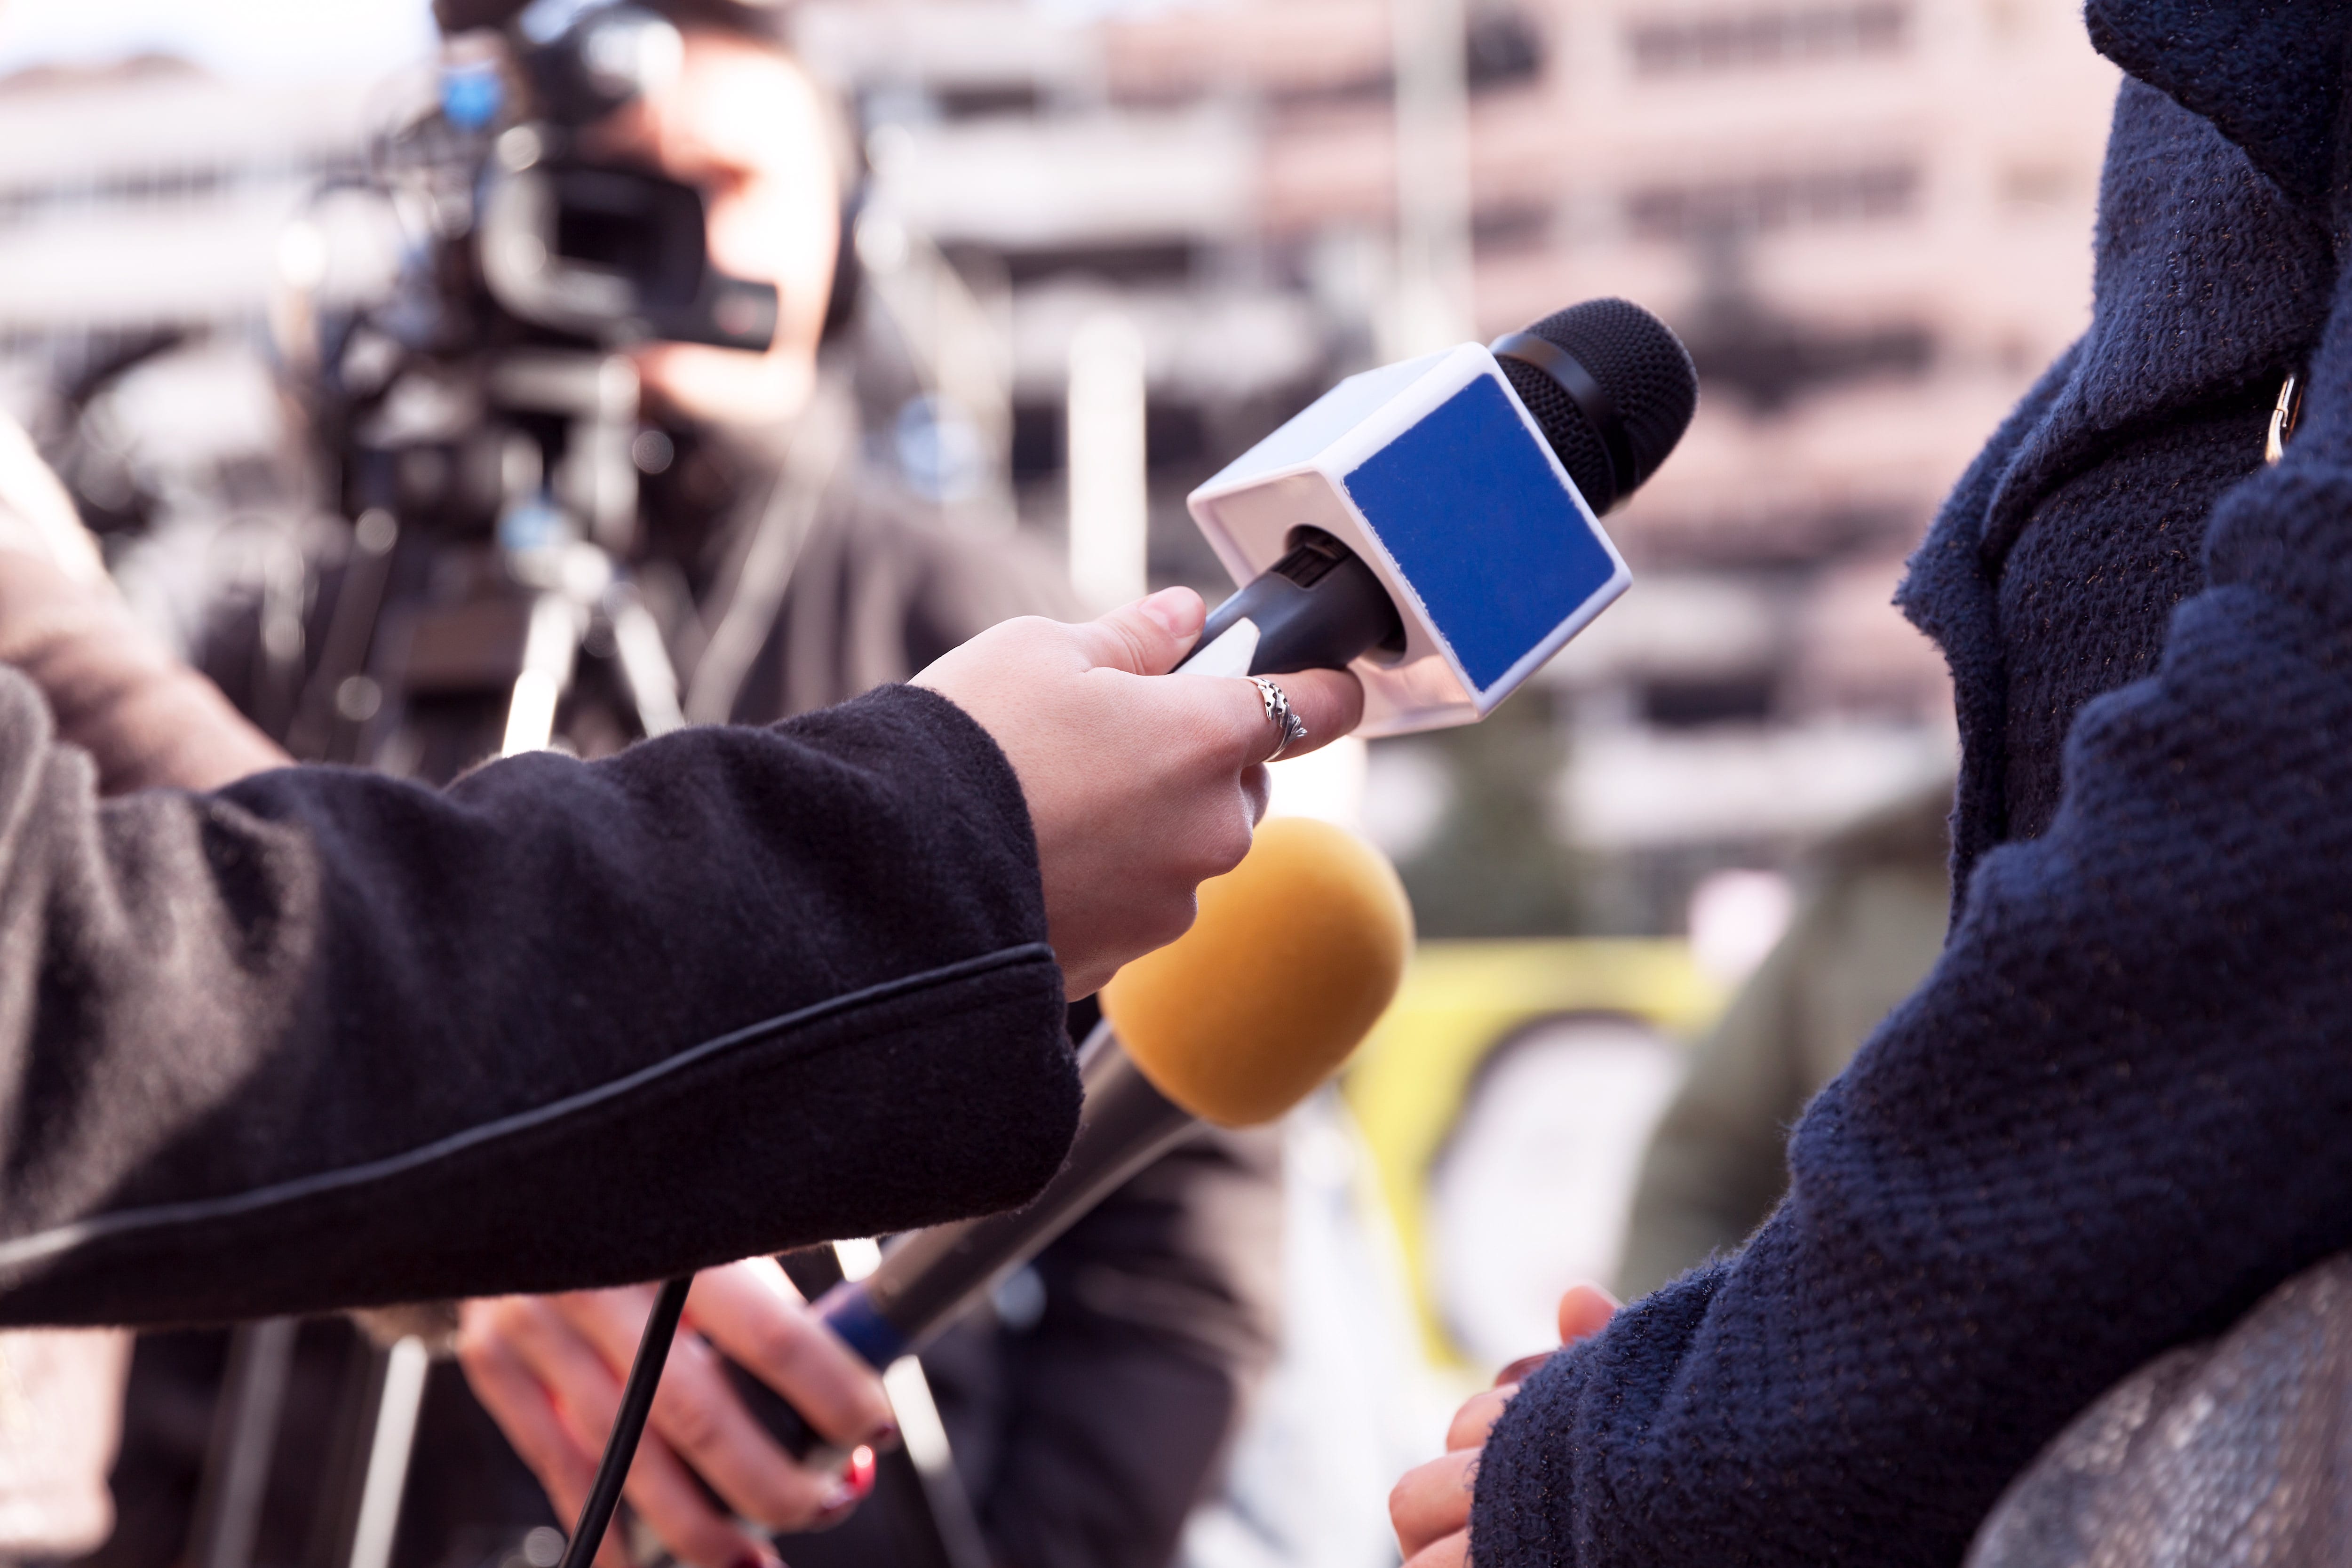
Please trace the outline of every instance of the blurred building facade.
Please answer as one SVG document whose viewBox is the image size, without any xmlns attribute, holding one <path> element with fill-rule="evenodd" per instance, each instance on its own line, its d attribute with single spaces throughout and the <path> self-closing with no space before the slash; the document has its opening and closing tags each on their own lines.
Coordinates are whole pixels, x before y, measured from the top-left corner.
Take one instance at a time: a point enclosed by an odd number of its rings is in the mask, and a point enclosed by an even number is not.
<svg viewBox="0 0 2352 1568">
<path fill-rule="evenodd" d="M 1426 923 L 1444 935 L 1678 930 L 1690 886 L 1715 868 L 1759 864 L 1950 763 L 1941 662 L 1886 604 L 1903 557 L 1985 432 L 2087 316 L 2090 220 L 2114 72 L 2089 51 L 2072 0 L 1213 0 L 1147 6 L 1031 0 L 805 0 L 793 13 L 798 47 L 845 97 L 873 174 L 857 246 L 885 310 L 924 364 L 901 408 L 875 406 L 877 456 L 986 525 L 1068 534 L 1073 437 L 1132 451 L 1115 417 L 1070 420 L 1072 363 L 1140 376 L 1148 577 L 1222 590 L 1222 574 L 1182 512 L 1183 493 L 1340 375 L 1459 332 L 1492 336 L 1578 299 L 1619 292 L 1657 310 L 1689 341 L 1703 373 L 1701 413 L 1673 462 L 1609 524 L 1637 570 L 1637 588 L 1479 731 L 1381 743 L 1370 757 L 1370 825 L 1405 859 Z M 0 86 L 0 391 L 19 413 L 76 424 L 83 493 L 169 489 L 171 476 L 96 470 L 167 467 L 187 448 L 262 445 L 269 395 L 250 353 L 200 367 L 187 394 L 121 410 L 56 409 L 118 360 L 173 334 L 257 343 L 305 195 L 358 168 L 370 126 L 417 82 L 256 89 L 152 59 L 100 72 L 31 73 Z M 1097 454 L 1076 492 L 1126 512 L 1116 458 Z M 1091 559 L 1108 595 L 1124 581 L 1121 547 Z"/>
<path fill-rule="evenodd" d="M 263 88 L 216 79 L 177 59 L 143 56 L 101 69 L 38 69 L 0 82 L 0 357 L 22 373 L 159 331 L 193 331 L 263 324 L 288 220 L 317 187 L 357 170 L 375 95 L 364 82 Z"/>
<path fill-rule="evenodd" d="M 299 590 L 300 562 L 282 525 L 307 508 L 308 489 L 282 384 L 272 372 L 269 315 L 292 254 L 291 220 L 320 192 L 356 174 L 388 83 L 373 81 L 259 85 L 219 79 L 172 57 L 135 56 L 110 67 L 31 68 L 0 82 L 0 408 L 26 426 L 108 544 L 122 584 L 149 620 L 185 643 L 206 582 L 257 571 Z"/>
<path fill-rule="evenodd" d="M 1951 765 L 1941 660 L 1887 604 L 1903 559 L 1976 447 L 2038 370 L 2087 321 L 2092 211 L 2115 72 L 2090 51 L 2072 0 L 1227 0 L 1095 16 L 993 0 L 816 0 L 800 12 L 803 51 L 858 104 L 882 210 L 927 235 L 1003 302 L 1012 472 L 1025 521 L 1064 529 L 1062 396 L 1071 337 L 1107 309 L 1130 316 L 1146 345 L 1153 578 L 1223 586 L 1181 513 L 1181 494 L 1339 374 L 1428 343 L 1410 314 L 1412 169 L 1407 167 L 1401 248 L 1399 142 L 1444 132 L 1399 90 L 1395 42 L 1449 16 L 1462 37 L 1461 328 L 1491 337 L 1581 298 L 1618 292 L 1657 310 L 1686 337 L 1702 369 L 1702 411 L 1674 461 L 1609 524 L 1637 571 L 1637 587 L 1504 713 L 1496 735 L 1389 742 L 1373 749 L 1372 825 L 1419 867 L 1415 896 L 1443 931 L 1673 928 L 1688 886 L 1711 867 L 1762 860 Z M 1500 849 L 1529 825 L 1551 835 L 1555 857 Z M 1583 902 L 1546 889 L 1582 867 Z"/>
</svg>

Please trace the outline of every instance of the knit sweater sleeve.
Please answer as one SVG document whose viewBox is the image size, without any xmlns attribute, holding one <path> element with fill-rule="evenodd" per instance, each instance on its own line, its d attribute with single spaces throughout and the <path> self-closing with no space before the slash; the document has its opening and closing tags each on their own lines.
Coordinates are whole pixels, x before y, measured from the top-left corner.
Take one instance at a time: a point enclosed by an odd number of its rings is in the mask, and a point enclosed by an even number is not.
<svg viewBox="0 0 2352 1568">
<path fill-rule="evenodd" d="M 1983 856 L 1939 966 L 1812 1106 L 1791 1139 L 1790 1197 L 1741 1255 L 1668 1286 L 1533 1375 L 1494 1431 L 1476 1484 L 1471 1552 L 1479 1568 L 1707 1563 L 1954 1564 L 2001 1487 L 2075 1411 L 2159 1351 L 2222 1328 L 2274 1284 L 2352 1242 L 2352 308 L 2340 297 L 2312 372 L 2305 426 L 2284 461 L 2227 494 L 2207 531 L 2208 589 L 2178 607 L 2158 673 L 2085 705 L 2065 744 L 2063 798 L 2046 835 Z"/>
<path fill-rule="evenodd" d="M 877 1234 L 1024 1202 L 1060 1164 L 1079 1100 L 1025 805 L 1008 763 L 979 725 L 939 696 L 902 687 L 768 729 L 690 729 L 591 764 L 542 753 L 488 764 L 443 792 L 350 769 L 281 769 L 206 795 L 158 791 L 98 802 L 89 757 L 52 741 L 40 701 L 20 677 L 0 674 L 0 1322 L 197 1321 L 643 1279 L 837 1236 Z"/>
</svg>

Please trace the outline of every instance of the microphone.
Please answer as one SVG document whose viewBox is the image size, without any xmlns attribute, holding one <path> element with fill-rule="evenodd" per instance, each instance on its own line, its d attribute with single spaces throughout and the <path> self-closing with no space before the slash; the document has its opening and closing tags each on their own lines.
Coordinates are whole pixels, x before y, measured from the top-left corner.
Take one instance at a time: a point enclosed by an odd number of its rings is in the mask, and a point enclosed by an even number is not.
<svg viewBox="0 0 2352 1568">
<path fill-rule="evenodd" d="M 1192 492 L 1187 502 L 1199 528 L 1243 588 L 1210 615 L 1197 648 L 1178 668 L 1227 675 L 1269 674 L 1311 668 L 1355 668 L 1366 690 L 1361 734 L 1378 736 L 1469 722 L 1486 715 L 1631 584 L 1630 570 L 1597 520 L 1648 479 L 1680 439 L 1696 406 L 1696 375 L 1687 351 L 1656 316 L 1623 300 L 1600 299 L 1568 308 L 1483 347 L 1474 343 L 1349 377 Z"/>
<path fill-rule="evenodd" d="M 1183 938 L 1125 966 L 1103 992 L 1104 1020 L 1084 1047 L 1082 1121 L 1066 1166 L 1024 1209 L 909 1233 L 892 1241 L 872 1275 L 836 1286 L 815 1303 L 817 1316 L 877 1369 L 915 1350 L 1203 1121 L 1232 1128 L 1261 1124 L 1280 1117 L 1342 1064 L 1393 999 L 1413 937 L 1411 910 L 1394 869 L 1379 851 L 1343 829 L 1315 819 L 1282 817 L 1264 822 L 1239 868 L 1200 887 L 1198 918 Z M 730 1368 L 736 1387 L 782 1446 L 800 1458 L 815 1457 L 822 1442 L 784 1400 L 740 1368 Z"/>
</svg>

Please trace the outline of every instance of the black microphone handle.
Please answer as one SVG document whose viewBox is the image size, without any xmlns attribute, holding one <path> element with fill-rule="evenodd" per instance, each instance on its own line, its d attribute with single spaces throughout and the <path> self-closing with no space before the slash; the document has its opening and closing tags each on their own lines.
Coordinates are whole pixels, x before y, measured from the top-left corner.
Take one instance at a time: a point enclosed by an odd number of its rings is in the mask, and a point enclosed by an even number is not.
<svg viewBox="0 0 2352 1568">
<path fill-rule="evenodd" d="M 1194 651 L 1175 668 L 1196 668 L 1199 673 L 1263 675 L 1321 668 L 1340 668 L 1377 647 L 1402 652 L 1405 630 L 1394 603 L 1372 569 L 1344 544 L 1318 529 L 1300 529 L 1286 556 L 1210 613 Z"/>
<path fill-rule="evenodd" d="M 1125 1054 L 1107 1020 L 1093 1032 L 1080 1054 L 1084 1100 L 1079 1130 L 1065 1166 L 1036 1198 L 1019 1210 L 909 1232 L 888 1244 L 877 1271 L 861 1281 L 843 1281 L 814 1304 L 819 1317 L 877 1370 L 919 1349 L 1016 1268 L 1033 1258 L 1120 1185 L 1200 1124 L 1192 1115 L 1160 1094 Z M 823 1441 L 784 1398 L 731 1361 L 728 1370 L 739 1394 L 778 1442 L 796 1458 L 824 1460 Z"/>
</svg>

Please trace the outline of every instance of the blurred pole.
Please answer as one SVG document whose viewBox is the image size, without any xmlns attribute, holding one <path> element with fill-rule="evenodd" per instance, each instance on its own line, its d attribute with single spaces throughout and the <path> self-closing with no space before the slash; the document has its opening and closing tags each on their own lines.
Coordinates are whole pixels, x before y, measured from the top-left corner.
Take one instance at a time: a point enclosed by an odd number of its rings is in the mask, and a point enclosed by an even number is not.
<svg viewBox="0 0 2352 1568">
<path fill-rule="evenodd" d="M 374 1425 L 371 1435 L 362 1485 L 353 1531 L 348 1568 L 389 1568 L 431 1359 L 421 1338 L 408 1335 L 386 1350 Z"/>
<path fill-rule="evenodd" d="M 1388 357 L 1407 357 L 1443 349 L 1471 337 L 1474 330 L 1468 99 L 1466 79 L 1466 19 L 1464 0 L 1392 0 L 1398 195 L 1397 278 Z"/>
<path fill-rule="evenodd" d="M 955 1468 L 948 1436 L 919 1359 L 912 1355 L 900 1358 L 884 1372 L 884 1384 L 902 1435 L 906 1455 L 917 1470 L 942 1550 L 951 1568 L 986 1568 L 992 1558 L 961 1476 Z"/>
<path fill-rule="evenodd" d="M 1129 317 L 1112 311 L 1088 317 L 1073 336 L 1068 353 L 1066 439 L 1069 563 L 1072 584 L 1090 606 L 1099 609 L 1129 602 L 1147 592 L 1146 355 L 1141 336 Z"/>
<path fill-rule="evenodd" d="M 900 333 L 919 382 L 971 429 L 981 446 L 981 470 L 951 507 L 956 520 L 984 531 L 1009 531 L 1016 521 L 1010 486 L 1011 395 L 1011 289 L 1007 280 L 977 266 L 971 278 L 958 270 L 929 239 L 907 225 L 878 201 L 858 218 L 853 239 L 872 295 Z M 903 153 L 903 139 L 877 132 L 874 151 L 879 174 Z"/>
<path fill-rule="evenodd" d="M 982 531 L 1011 531 L 1016 519 L 1010 484 L 1012 408 L 1011 380 L 1012 290 L 1001 267 L 977 257 L 961 270 L 940 256 L 932 279 L 939 335 L 937 356 L 940 395 L 965 418 L 979 437 L 982 455 L 978 480 L 954 514 Z"/>
<path fill-rule="evenodd" d="M 292 1318 L 278 1318 L 240 1325 L 232 1335 L 222 1397 L 205 1464 L 189 1555 L 195 1568 L 247 1568 L 251 1564 L 278 1432 L 285 1389 L 291 1367 L 298 1325 Z"/>
</svg>

